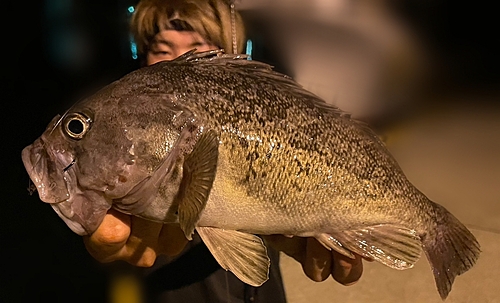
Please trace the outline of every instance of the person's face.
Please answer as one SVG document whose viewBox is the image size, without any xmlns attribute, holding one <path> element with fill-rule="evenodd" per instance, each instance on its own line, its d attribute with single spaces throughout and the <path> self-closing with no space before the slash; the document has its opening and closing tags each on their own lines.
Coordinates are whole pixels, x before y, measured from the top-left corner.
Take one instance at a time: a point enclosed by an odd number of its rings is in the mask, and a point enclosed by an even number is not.
<svg viewBox="0 0 500 303">
<path fill-rule="evenodd" d="M 155 37 L 146 57 L 146 64 L 150 65 L 161 61 L 174 59 L 188 51 L 196 48 L 196 51 L 199 52 L 218 49 L 218 47 L 207 41 L 200 35 L 196 32 L 192 31 L 161 30 Z"/>
</svg>

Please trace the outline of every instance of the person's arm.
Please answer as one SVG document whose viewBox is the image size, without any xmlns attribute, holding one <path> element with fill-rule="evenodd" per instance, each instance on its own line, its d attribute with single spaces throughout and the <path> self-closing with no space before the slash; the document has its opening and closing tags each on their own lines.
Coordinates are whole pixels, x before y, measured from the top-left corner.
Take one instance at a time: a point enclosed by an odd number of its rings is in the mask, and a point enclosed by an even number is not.
<svg viewBox="0 0 500 303">
<path fill-rule="evenodd" d="M 188 242 L 179 226 L 174 224 L 162 224 L 149 221 L 133 216 L 126 215 L 115 210 L 110 210 L 99 227 L 92 235 L 84 237 L 84 242 L 87 249 L 94 258 L 103 263 L 119 260 L 123 260 L 135 266 L 148 267 L 153 265 L 158 255 L 163 254 L 170 256 L 174 256 L 180 253 Z M 301 263 L 305 274 L 313 281 L 323 281 L 331 275 L 336 281 L 344 285 L 352 285 L 360 279 L 363 271 L 362 259 L 358 255 L 355 260 L 348 258 L 334 251 L 329 251 L 313 238 L 306 238 L 296 237 L 290 238 L 279 235 L 263 236 L 266 243 L 292 257 Z"/>
</svg>

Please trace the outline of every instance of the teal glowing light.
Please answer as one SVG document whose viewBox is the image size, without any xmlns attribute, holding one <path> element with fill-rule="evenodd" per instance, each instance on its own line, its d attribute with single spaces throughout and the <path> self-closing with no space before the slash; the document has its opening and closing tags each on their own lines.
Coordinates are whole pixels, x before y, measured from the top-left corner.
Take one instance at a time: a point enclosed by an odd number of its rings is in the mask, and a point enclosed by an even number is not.
<svg viewBox="0 0 500 303">
<path fill-rule="evenodd" d="M 253 48 L 253 43 L 251 39 L 248 39 L 246 43 L 246 55 L 248 55 L 248 60 L 252 60 L 251 59 Z"/>
<path fill-rule="evenodd" d="M 128 10 L 129 13 L 133 13 L 135 10 L 136 9 L 132 6 L 129 6 L 127 10 Z"/>
<path fill-rule="evenodd" d="M 132 57 L 135 61 L 138 57 L 137 52 L 137 46 L 131 34 L 129 37 L 130 48 Z"/>
</svg>

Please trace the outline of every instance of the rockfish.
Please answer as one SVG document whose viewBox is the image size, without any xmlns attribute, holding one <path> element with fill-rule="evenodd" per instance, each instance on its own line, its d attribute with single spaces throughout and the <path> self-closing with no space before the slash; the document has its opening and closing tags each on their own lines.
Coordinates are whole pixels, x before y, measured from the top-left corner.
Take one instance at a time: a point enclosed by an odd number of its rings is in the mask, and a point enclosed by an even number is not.
<svg viewBox="0 0 500 303">
<path fill-rule="evenodd" d="M 267 281 L 269 264 L 265 245 L 258 235 L 279 234 L 315 238 L 326 247 L 350 257 L 355 253 L 399 270 L 411 268 L 424 251 L 431 265 L 439 293 L 444 300 L 450 291 L 455 277 L 469 270 L 479 257 L 480 247 L 473 234 L 442 206 L 431 201 L 409 182 L 395 160 L 375 133 L 366 126 L 302 88 L 288 76 L 276 72 L 269 65 L 216 51 L 201 53 L 189 52 L 179 58 L 139 69 L 106 86 L 93 95 L 77 103 L 63 115 L 54 118 L 40 138 L 23 150 L 22 159 L 42 201 L 49 203 L 73 231 L 80 235 L 92 234 L 111 207 L 124 213 L 163 223 L 178 223 L 188 239 L 197 232 L 221 266 L 248 284 L 258 286 Z"/>
</svg>

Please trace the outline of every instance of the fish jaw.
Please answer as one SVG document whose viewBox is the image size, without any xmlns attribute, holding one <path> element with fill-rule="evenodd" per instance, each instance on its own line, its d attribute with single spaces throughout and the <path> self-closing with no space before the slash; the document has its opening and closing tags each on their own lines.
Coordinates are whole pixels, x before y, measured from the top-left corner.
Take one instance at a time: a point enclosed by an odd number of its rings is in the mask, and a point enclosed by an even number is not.
<svg viewBox="0 0 500 303">
<path fill-rule="evenodd" d="M 71 156 L 61 151 L 48 150 L 41 137 L 32 144 L 24 148 L 22 152 L 22 160 L 26 170 L 30 178 L 34 184 L 42 201 L 48 203 L 57 203 L 65 201 L 69 198 L 69 194 L 64 174 L 65 174 L 65 169 L 72 161 Z"/>
<path fill-rule="evenodd" d="M 112 202 L 99 192 L 91 190 L 82 190 L 78 188 L 74 188 L 70 190 L 72 192 L 71 197 L 64 201 L 63 202 L 51 204 L 52 207 L 57 214 L 67 225 L 72 231 L 81 236 L 92 234 L 99 226 L 104 218 L 107 211 L 111 208 Z"/>
<path fill-rule="evenodd" d="M 67 169 L 73 162 L 73 157 L 70 152 L 66 151 L 62 148 L 55 148 L 45 143 L 42 136 L 32 144 L 24 148 L 22 152 L 22 161 L 32 181 L 36 187 L 40 198 L 43 202 L 50 203 L 52 207 L 57 214 L 67 225 L 72 231 L 79 235 L 88 235 L 95 231 L 111 206 L 111 202 L 100 191 L 82 189 L 78 187 L 77 177 L 74 169 Z"/>
</svg>

